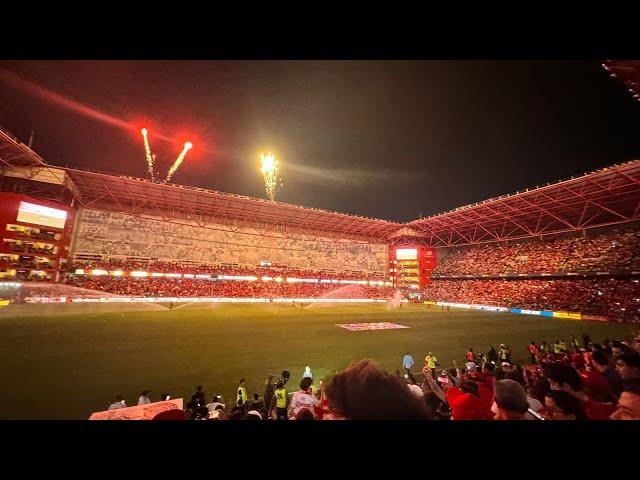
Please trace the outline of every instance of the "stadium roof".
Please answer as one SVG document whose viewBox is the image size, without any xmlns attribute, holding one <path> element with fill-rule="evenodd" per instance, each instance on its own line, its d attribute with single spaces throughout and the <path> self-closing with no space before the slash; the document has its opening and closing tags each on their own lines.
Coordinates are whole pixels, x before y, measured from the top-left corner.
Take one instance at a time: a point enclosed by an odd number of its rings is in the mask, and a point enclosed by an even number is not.
<svg viewBox="0 0 640 480">
<path fill-rule="evenodd" d="M 636 100 L 640 101 L 640 60 L 608 60 L 602 64 L 604 69 L 609 73 L 611 77 L 618 78 L 626 85 L 630 93 Z"/>
<path fill-rule="evenodd" d="M 72 169 L 65 170 L 82 193 L 85 207 L 115 209 L 119 211 L 131 213 L 144 213 L 157 216 L 186 218 L 198 222 L 222 224 L 228 227 L 256 226 L 269 231 L 276 229 L 286 234 L 289 229 L 316 234 L 323 232 L 367 239 L 383 239 L 401 227 L 399 223 L 289 204 L 193 187 L 156 183 L 131 177 L 109 175 Z"/>
<path fill-rule="evenodd" d="M 186 186 L 155 183 L 142 179 L 46 165 L 38 155 L 11 135 L 0 130 L 0 165 L 4 176 L 27 182 L 31 180 L 72 191 L 76 201 L 84 207 L 109 210 L 132 214 L 158 217 L 171 222 L 186 220 L 211 229 L 220 224 L 230 231 L 252 226 L 260 236 L 274 232 L 287 236 L 302 233 L 310 238 L 323 236 L 371 241 L 401 241 L 412 239 L 434 247 L 474 244 L 567 232 L 640 220 L 640 160 L 635 160 L 541 187 L 498 197 L 405 224 L 318 209 Z"/>
<path fill-rule="evenodd" d="M 44 166 L 45 164 L 44 160 L 26 145 L 22 143 L 13 135 L 1 126 L 0 127 L 0 162 L 12 166 Z"/>
<path fill-rule="evenodd" d="M 605 168 L 582 176 L 509 195 L 505 195 L 423 219 L 409 222 L 408 225 L 426 235 L 427 243 L 433 246 L 448 246 L 480 243 L 537 236 L 563 232 L 578 231 L 583 229 L 640 220 L 640 159 Z"/>
</svg>

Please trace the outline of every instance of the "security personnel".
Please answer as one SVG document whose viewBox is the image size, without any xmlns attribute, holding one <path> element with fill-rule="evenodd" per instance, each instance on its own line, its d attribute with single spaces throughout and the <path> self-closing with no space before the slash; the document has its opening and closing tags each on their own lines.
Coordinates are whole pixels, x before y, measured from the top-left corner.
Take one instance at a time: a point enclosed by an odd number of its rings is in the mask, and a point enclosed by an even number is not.
<svg viewBox="0 0 640 480">
<path fill-rule="evenodd" d="M 287 392 L 284 387 L 284 383 L 282 379 L 278 381 L 274 396 L 276 410 L 277 420 L 288 420 L 287 411 Z"/>
<path fill-rule="evenodd" d="M 563 351 L 562 350 L 561 344 L 559 340 L 555 340 L 557 341 L 553 344 L 553 353 L 555 354 L 559 354 Z"/>
<path fill-rule="evenodd" d="M 247 398 L 247 393 L 245 383 L 245 379 L 241 379 L 240 382 L 237 392 L 237 394 L 236 405 L 244 407 L 246 406 L 248 397 Z"/>
<path fill-rule="evenodd" d="M 427 356 L 425 358 L 425 366 L 431 370 L 432 376 L 435 380 L 435 371 L 437 364 L 437 360 L 436 356 L 431 353 L 433 352 L 429 352 Z"/>
<path fill-rule="evenodd" d="M 560 349 L 562 353 L 568 352 L 567 351 L 567 346 L 564 340 L 565 339 L 561 339 L 559 345 L 560 345 Z"/>
</svg>

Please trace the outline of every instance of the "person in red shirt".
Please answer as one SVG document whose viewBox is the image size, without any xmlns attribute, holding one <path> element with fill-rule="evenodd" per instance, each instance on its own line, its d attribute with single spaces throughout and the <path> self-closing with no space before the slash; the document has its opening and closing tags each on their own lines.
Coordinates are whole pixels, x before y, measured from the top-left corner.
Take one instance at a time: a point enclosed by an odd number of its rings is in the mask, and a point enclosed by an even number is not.
<svg viewBox="0 0 640 480">
<path fill-rule="evenodd" d="M 469 348 L 469 349 L 466 354 L 467 363 L 468 362 L 472 362 L 476 363 L 476 357 L 473 351 L 473 348 Z"/>
</svg>

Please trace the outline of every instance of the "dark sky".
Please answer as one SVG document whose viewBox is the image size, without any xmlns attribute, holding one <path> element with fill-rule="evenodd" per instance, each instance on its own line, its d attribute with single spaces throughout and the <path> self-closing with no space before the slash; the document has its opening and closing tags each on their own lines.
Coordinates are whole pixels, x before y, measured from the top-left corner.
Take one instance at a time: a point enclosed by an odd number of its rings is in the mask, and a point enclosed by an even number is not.
<svg viewBox="0 0 640 480">
<path fill-rule="evenodd" d="M 165 173 L 187 138 L 195 144 L 173 182 L 254 196 L 264 196 L 258 153 L 270 148 L 282 162 L 283 187 L 277 197 L 281 201 L 380 218 L 404 221 L 584 172 L 640 156 L 640 103 L 633 100 L 622 83 L 607 76 L 599 62 L 433 61 L 5 61 L 0 67 L 71 99 L 138 126 L 143 123 L 151 129 L 151 145 Z M 144 177 L 147 171 L 140 134 L 73 112 L 0 80 L 0 123 L 26 143 L 31 130 L 35 130 L 34 149 L 49 163 Z M 156 132 L 176 139 L 175 144 L 153 138 Z"/>
</svg>

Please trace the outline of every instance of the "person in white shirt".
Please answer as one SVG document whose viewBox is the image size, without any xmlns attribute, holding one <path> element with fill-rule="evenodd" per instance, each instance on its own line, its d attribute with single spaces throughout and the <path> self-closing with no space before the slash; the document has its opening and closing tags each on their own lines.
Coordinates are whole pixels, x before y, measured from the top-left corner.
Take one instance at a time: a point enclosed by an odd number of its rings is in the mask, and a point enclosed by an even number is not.
<svg viewBox="0 0 640 480">
<path fill-rule="evenodd" d="M 220 407 L 224 410 L 226 407 L 224 403 L 222 402 L 222 398 L 219 396 L 213 396 L 211 403 L 207 404 L 207 408 L 210 415 L 212 414 Z"/>
<path fill-rule="evenodd" d="M 317 397 L 313 395 L 311 389 L 312 379 L 308 377 L 304 377 L 300 383 L 301 390 L 294 393 L 294 394 L 289 407 L 289 417 L 296 417 L 301 410 L 305 408 L 311 411 L 316 419 L 316 414 L 315 409 L 320 403 Z"/>
<path fill-rule="evenodd" d="M 138 400 L 138 405 L 142 405 L 151 403 L 149 398 L 148 397 L 149 391 L 147 390 L 145 390 L 141 392 L 141 395 Z"/>
<path fill-rule="evenodd" d="M 118 409 L 127 407 L 125 401 L 121 395 L 117 395 L 116 397 L 116 401 L 109 406 L 108 410 Z"/>
</svg>

